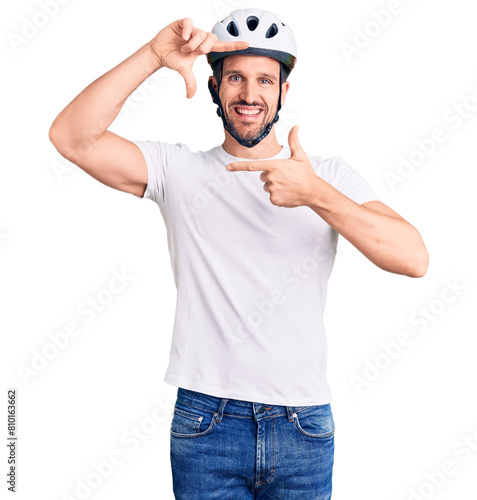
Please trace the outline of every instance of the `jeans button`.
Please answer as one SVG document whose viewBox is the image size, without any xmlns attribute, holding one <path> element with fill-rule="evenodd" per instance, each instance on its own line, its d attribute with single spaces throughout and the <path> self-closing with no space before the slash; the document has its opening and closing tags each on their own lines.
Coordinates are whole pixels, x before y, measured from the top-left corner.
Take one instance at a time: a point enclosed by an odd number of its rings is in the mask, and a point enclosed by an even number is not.
<svg viewBox="0 0 477 500">
<path fill-rule="evenodd" d="M 261 414 L 264 413 L 265 409 L 263 405 L 261 406 L 257 409 L 257 413 Z"/>
</svg>

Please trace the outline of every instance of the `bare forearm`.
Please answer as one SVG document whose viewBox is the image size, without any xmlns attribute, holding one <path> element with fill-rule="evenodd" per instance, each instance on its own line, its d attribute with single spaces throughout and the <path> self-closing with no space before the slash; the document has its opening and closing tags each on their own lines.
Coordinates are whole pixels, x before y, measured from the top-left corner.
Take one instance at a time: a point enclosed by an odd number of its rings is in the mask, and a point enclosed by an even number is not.
<svg viewBox="0 0 477 500">
<path fill-rule="evenodd" d="M 149 44 L 146 44 L 125 60 L 90 84 L 71 102 L 62 110 L 53 123 L 50 130 L 50 136 L 73 145 L 84 140 L 94 140 L 104 133 L 117 116 L 129 95 L 149 76 L 161 67 L 157 58 L 151 49 Z"/>
<path fill-rule="evenodd" d="M 309 206 L 324 220 L 351 243 L 370 260 L 380 268 L 394 273 L 415 277 L 421 276 L 426 272 L 428 255 L 421 236 L 415 227 L 403 219 L 388 215 L 358 204 L 346 197 L 322 179 L 318 179 L 314 188 L 315 195 Z"/>
</svg>

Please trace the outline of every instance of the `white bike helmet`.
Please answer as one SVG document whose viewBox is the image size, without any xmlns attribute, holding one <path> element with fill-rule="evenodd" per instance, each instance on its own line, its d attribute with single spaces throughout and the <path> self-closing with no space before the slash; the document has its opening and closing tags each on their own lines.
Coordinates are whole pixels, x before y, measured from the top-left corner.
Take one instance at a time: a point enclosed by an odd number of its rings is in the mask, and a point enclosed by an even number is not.
<svg viewBox="0 0 477 500">
<path fill-rule="evenodd" d="M 211 52 L 207 54 L 208 61 L 211 66 L 219 60 L 231 55 L 253 55 L 270 57 L 287 66 L 288 74 L 295 67 L 297 50 L 296 43 L 291 29 L 278 19 L 274 13 L 257 9 L 243 9 L 234 11 L 227 17 L 216 23 L 212 32 L 217 35 L 219 41 L 245 41 L 249 43 L 249 47 L 243 50 L 220 52 Z M 243 140 L 234 133 L 227 122 L 218 93 L 213 89 L 210 80 L 208 86 L 214 102 L 218 106 L 217 113 L 222 120 L 225 128 L 240 144 L 250 148 L 257 144 L 268 135 L 272 127 L 279 119 L 278 114 L 281 108 L 281 91 L 282 77 L 280 77 L 280 91 L 275 118 L 268 124 L 260 135 L 251 141 Z M 220 88 L 220 76 L 217 81 Z"/>
<path fill-rule="evenodd" d="M 290 28 L 277 18 L 274 13 L 257 9 L 245 9 L 234 11 L 227 17 L 215 24 L 212 32 L 217 36 L 219 41 L 247 41 L 249 45 L 248 49 L 231 52 L 211 52 L 207 55 L 209 64 L 213 64 L 217 60 L 232 54 L 251 55 L 262 55 L 271 57 L 287 65 L 291 70 L 295 66 L 297 53 L 296 42 Z"/>
</svg>

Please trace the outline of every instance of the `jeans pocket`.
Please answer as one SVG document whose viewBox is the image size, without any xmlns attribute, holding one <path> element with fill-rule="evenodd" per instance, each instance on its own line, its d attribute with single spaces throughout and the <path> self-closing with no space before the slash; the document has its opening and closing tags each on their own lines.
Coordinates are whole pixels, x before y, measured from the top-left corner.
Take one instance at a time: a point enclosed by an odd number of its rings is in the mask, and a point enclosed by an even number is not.
<svg viewBox="0 0 477 500">
<path fill-rule="evenodd" d="M 216 416 L 214 412 L 200 409 L 194 407 L 177 399 L 174 409 L 170 432 L 172 436 L 182 438 L 197 438 L 211 433 L 215 426 L 216 422 Z"/>
<path fill-rule="evenodd" d="M 297 411 L 294 419 L 296 429 L 301 433 L 309 437 L 325 439 L 326 438 L 331 438 L 334 436 L 335 426 L 330 404 L 325 404 L 323 405 L 317 405 L 308 407 L 302 410 Z"/>
</svg>

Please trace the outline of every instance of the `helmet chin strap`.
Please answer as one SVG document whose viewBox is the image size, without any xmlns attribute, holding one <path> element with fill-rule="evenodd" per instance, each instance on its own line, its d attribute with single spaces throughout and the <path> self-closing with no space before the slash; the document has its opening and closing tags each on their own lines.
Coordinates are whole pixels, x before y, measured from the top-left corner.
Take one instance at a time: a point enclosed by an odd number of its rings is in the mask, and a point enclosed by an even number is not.
<svg viewBox="0 0 477 500">
<path fill-rule="evenodd" d="M 227 121 L 225 117 L 220 99 L 218 93 L 214 89 L 209 79 L 208 86 L 209 90 L 213 98 L 213 102 L 218 105 L 217 112 L 218 115 L 222 120 L 225 130 L 227 130 L 237 142 L 243 146 L 249 148 L 253 147 L 263 140 L 270 132 L 274 124 L 278 121 L 279 117 L 278 113 L 281 108 L 281 80 L 280 83 L 280 90 L 278 102 L 277 110 L 276 114 L 274 118 L 267 126 L 262 134 L 254 139 L 250 141 L 245 140 L 240 138 L 237 134 L 230 129 Z M 220 84 L 218 81 L 218 87 Z"/>
</svg>

